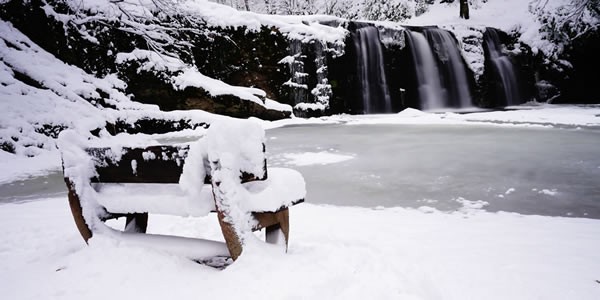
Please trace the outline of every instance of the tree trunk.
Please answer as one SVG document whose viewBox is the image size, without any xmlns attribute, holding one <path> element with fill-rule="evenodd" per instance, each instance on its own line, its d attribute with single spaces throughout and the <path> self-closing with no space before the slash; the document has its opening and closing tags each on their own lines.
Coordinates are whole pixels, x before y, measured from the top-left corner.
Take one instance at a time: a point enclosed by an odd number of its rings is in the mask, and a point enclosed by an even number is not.
<svg viewBox="0 0 600 300">
<path fill-rule="evenodd" d="M 460 0 L 460 18 L 467 19 L 469 19 L 469 9 L 468 0 Z"/>
<path fill-rule="evenodd" d="M 244 0 L 244 3 L 246 11 L 250 11 L 250 8 L 248 0 Z M 467 18 L 468 20 L 468 17 Z"/>
</svg>

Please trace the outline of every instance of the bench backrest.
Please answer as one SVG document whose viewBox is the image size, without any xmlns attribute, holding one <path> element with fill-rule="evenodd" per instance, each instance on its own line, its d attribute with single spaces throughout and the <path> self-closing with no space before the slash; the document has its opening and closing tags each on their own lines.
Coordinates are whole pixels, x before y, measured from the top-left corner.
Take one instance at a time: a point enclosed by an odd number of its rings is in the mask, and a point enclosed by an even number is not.
<svg viewBox="0 0 600 300">
<path fill-rule="evenodd" d="M 122 148 L 122 154 L 118 162 L 113 161 L 114 154 L 111 148 L 87 148 L 86 151 L 94 158 L 96 171 L 98 176 L 91 179 L 91 182 L 110 183 L 178 183 L 182 172 L 189 149 L 189 145 L 167 145 L 165 146 L 152 146 L 144 148 Z M 240 174 L 240 181 L 245 182 L 267 179 L 267 164 L 265 158 L 263 167 L 264 175 L 260 178 L 254 174 L 244 173 Z M 210 174 L 207 173 L 204 183 L 209 184 L 211 181 Z M 266 151 L 263 143 L 263 153 Z"/>
</svg>

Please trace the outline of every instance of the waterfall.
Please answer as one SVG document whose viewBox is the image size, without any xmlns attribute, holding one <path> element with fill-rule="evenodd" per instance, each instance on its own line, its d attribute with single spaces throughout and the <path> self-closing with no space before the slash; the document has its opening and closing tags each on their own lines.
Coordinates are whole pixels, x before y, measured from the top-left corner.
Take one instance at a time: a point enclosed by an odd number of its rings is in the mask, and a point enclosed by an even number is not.
<svg viewBox="0 0 600 300">
<path fill-rule="evenodd" d="M 421 109 L 426 110 L 433 110 L 445 108 L 465 108 L 473 106 L 471 92 L 465 64 L 459 51 L 456 41 L 449 32 L 438 28 L 423 28 L 422 32 L 412 31 L 407 31 L 407 42 L 410 46 L 417 79 L 418 96 L 420 101 Z"/>
<path fill-rule="evenodd" d="M 448 31 L 437 28 L 427 28 L 424 32 L 428 39 L 434 52 L 438 59 L 438 67 L 440 70 L 440 75 L 443 80 L 447 90 L 446 97 L 446 102 L 448 107 L 463 108 L 473 106 L 469 83 L 466 71 L 466 67 L 458 48 L 456 41 Z"/>
<path fill-rule="evenodd" d="M 356 52 L 357 62 L 357 77 L 360 88 L 360 97 L 362 101 L 363 113 L 379 113 L 392 112 L 391 101 L 385 74 L 382 48 L 379 36 L 379 32 L 377 28 L 373 26 L 365 26 L 361 28 L 357 28 L 353 35 L 354 44 Z"/>
<path fill-rule="evenodd" d="M 510 58 L 504 53 L 497 29 L 487 27 L 484 33 L 484 44 L 487 46 L 489 59 L 492 64 L 493 70 L 493 74 L 501 85 L 501 90 L 502 92 L 499 101 L 507 106 L 520 104 L 522 99 L 521 100 L 520 88 L 518 83 L 514 66 Z"/>
<path fill-rule="evenodd" d="M 418 87 L 417 87 L 421 105 L 421 109 L 426 110 L 439 109 L 445 107 L 445 90 L 443 89 L 440 81 L 439 74 L 433 53 L 424 35 L 418 32 L 408 32 L 407 36 L 408 42 L 411 48 L 412 55 L 416 71 Z"/>
</svg>

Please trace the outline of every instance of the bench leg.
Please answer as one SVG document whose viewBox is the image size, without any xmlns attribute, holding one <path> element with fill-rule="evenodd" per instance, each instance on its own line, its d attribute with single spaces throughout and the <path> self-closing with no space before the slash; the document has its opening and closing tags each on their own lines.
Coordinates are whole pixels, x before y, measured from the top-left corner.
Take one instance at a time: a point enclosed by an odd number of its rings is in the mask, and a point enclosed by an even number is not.
<svg viewBox="0 0 600 300">
<path fill-rule="evenodd" d="M 80 200 L 78 196 L 72 183 L 69 178 L 64 178 L 67 186 L 68 192 L 68 200 L 71 211 L 78 230 L 86 243 L 92 236 L 92 232 L 88 226 L 83 216 L 82 211 Z"/>
<path fill-rule="evenodd" d="M 287 252 L 287 248 L 289 239 L 289 209 L 287 208 L 275 213 L 255 213 L 254 216 L 259 223 L 259 228 L 265 228 L 266 232 L 266 242 L 273 244 L 285 244 Z"/>
<path fill-rule="evenodd" d="M 234 228 L 230 223 L 225 220 L 225 216 L 222 212 L 217 209 L 217 214 L 219 223 L 227 246 L 232 258 L 234 261 L 241 255 L 242 251 L 242 244 Z"/>
<path fill-rule="evenodd" d="M 124 232 L 133 233 L 145 233 L 147 229 L 148 221 L 148 213 L 136 213 L 134 214 L 127 214 L 126 219 L 126 223 L 125 227 Z"/>
</svg>

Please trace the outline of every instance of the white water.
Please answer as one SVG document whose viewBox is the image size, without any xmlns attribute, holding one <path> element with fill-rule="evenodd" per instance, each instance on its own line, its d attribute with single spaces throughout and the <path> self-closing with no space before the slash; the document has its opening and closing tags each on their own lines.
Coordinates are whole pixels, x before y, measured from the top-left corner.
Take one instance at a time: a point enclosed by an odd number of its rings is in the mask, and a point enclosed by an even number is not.
<svg viewBox="0 0 600 300">
<path fill-rule="evenodd" d="M 489 56 L 497 74 L 500 78 L 504 92 L 505 102 L 506 106 L 517 105 L 521 103 L 521 100 L 519 94 L 519 90 L 513 63 L 508 56 L 503 53 L 501 44 L 496 30 L 489 27 L 484 35 L 489 52 Z"/>
<path fill-rule="evenodd" d="M 407 36 L 412 42 L 410 44 L 415 65 L 418 85 L 418 93 L 420 98 L 422 110 L 433 110 L 443 108 L 446 106 L 444 102 L 445 97 L 445 91 L 442 87 L 440 80 L 439 74 L 432 51 L 425 37 L 422 33 L 409 31 Z"/>
<path fill-rule="evenodd" d="M 363 111 L 365 114 L 372 113 L 391 112 L 391 100 L 385 74 L 382 49 L 378 29 L 372 26 L 368 26 L 356 30 L 354 42 L 357 51 L 358 63 L 358 73 L 362 96 L 363 106 Z"/>
<path fill-rule="evenodd" d="M 448 95 L 454 101 L 449 101 L 452 107 L 453 106 L 460 108 L 473 106 L 471 94 L 469 88 L 469 83 L 461 55 L 454 39 L 448 31 L 437 29 L 429 29 L 425 32 L 430 35 L 433 42 L 432 48 L 437 51 L 438 57 L 451 72 L 451 76 L 449 76 L 449 82 L 453 95 Z M 451 103 L 452 102 L 456 102 L 457 99 L 457 103 Z"/>
</svg>

